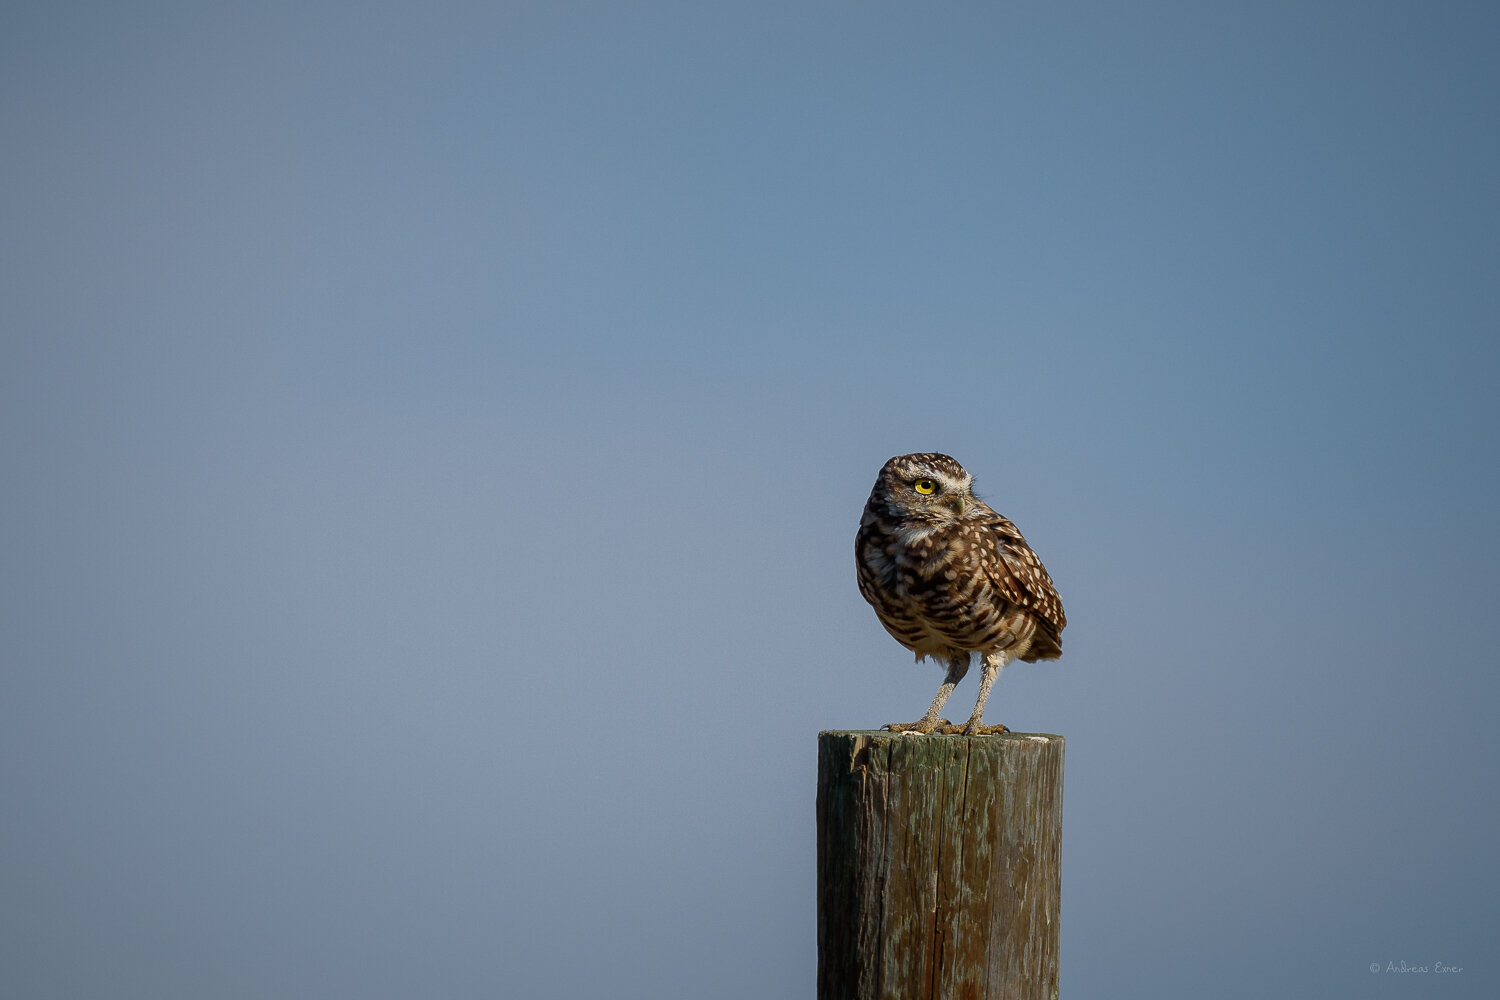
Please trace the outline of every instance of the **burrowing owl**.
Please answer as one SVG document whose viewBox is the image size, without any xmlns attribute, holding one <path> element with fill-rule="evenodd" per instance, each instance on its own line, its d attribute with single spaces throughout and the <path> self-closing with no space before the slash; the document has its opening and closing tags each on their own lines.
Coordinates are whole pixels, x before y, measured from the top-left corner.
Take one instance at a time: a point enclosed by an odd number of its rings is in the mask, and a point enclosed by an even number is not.
<svg viewBox="0 0 1500 1000">
<path fill-rule="evenodd" d="M 855 542 L 859 589 L 889 633 L 921 659 L 928 656 L 947 658 L 947 675 L 925 716 L 917 722 L 884 726 L 895 732 L 987 734 L 1006 731 L 1005 725 L 984 726 L 983 713 L 992 684 L 1003 667 L 1013 659 L 1031 661 L 1059 658 L 1066 617 L 1051 577 L 1015 526 L 972 493 L 973 477 L 954 459 L 944 454 L 928 453 L 893 457 L 882 468 L 864 510 Z M 957 683 L 966 675 L 973 652 L 982 655 L 982 677 L 973 714 L 965 725 L 951 725 L 939 715 Z"/>
</svg>

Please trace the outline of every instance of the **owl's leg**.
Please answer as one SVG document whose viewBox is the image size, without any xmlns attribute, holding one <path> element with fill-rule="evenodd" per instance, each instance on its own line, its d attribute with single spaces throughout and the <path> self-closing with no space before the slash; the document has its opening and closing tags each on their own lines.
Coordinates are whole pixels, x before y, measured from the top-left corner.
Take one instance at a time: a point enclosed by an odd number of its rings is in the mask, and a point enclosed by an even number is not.
<svg viewBox="0 0 1500 1000">
<path fill-rule="evenodd" d="M 999 724 L 988 726 L 984 725 L 983 718 L 986 703 L 992 686 L 999 673 L 1010 660 L 1010 655 L 1003 651 L 984 655 L 983 661 L 981 681 L 973 714 L 964 726 L 950 725 L 942 726 L 939 731 L 948 734 L 981 735 L 991 735 L 1009 731 L 1005 725 Z"/>
<path fill-rule="evenodd" d="M 956 686 L 967 673 L 970 663 L 970 654 L 966 652 L 950 656 L 948 672 L 934 699 L 923 718 L 914 723 L 904 724 L 887 724 L 881 728 L 898 733 L 910 733 L 929 734 L 948 724 L 946 719 L 941 718 L 942 709 Z"/>
</svg>

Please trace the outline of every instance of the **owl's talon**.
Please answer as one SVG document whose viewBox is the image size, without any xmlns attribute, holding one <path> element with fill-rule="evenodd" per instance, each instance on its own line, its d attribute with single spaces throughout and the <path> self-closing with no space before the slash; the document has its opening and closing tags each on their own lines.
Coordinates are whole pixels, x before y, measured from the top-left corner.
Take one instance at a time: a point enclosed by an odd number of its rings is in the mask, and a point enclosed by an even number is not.
<svg viewBox="0 0 1500 1000">
<path fill-rule="evenodd" d="M 945 719 L 930 720 L 925 718 L 916 722 L 903 724 L 886 724 L 880 728 L 897 734 L 914 735 L 927 735 L 951 724 Z"/>
<path fill-rule="evenodd" d="M 976 723 L 971 720 L 964 724 L 949 724 L 939 727 L 936 732 L 946 735 L 964 735 L 968 736 L 983 735 L 995 735 L 1011 731 L 1003 724 L 986 725 L 981 723 Z"/>
</svg>

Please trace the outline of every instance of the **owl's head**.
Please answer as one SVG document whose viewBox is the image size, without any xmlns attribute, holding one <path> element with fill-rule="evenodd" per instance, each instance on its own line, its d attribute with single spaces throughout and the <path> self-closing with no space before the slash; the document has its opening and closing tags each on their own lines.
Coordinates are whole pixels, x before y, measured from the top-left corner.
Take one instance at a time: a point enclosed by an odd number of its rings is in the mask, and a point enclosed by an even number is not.
<svg viewBox="0 0 1500 1000">
<path fill-rule="evenodd" d="M 955 522 L 979 502 L 972 491 L 973 477 L 952 457 L 937 453 L 918 453 L 894 457 L 883 466 L 871 495 L 869 507 L 882 509 L 888 516 L 935 525 Z"/>
</svg>

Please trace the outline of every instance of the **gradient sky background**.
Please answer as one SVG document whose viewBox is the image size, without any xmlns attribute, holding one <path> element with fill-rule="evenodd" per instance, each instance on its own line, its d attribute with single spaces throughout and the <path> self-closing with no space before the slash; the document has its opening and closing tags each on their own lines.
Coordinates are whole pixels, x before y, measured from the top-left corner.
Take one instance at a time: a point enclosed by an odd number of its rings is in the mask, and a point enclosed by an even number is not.
<svg viewBox="0 0 1500 1000">
<path fill-rule="evenodd" d="M 1500 765 L 1496 516 L 1500 501 L 1500 7 L 1482 3 L 150 3 L 62 3 L 0 9 L 0 797 L 0 993 L 23 998 L 812 997 L 815 971 L 814 735 L 917 717 L 942 677 L 889 639 L 855 590 L 851 539 L 880 463 L 914 449 L 951 452 L 1027 535 L 1056 577 L 1071 619 L 1061 663 L 1013 666 L 994 689 L 989 720 L 1068 737 L 1061 983 L 1065 997 L 1492 997 L 1500 993 Z M 1386 973 L 1388 962 L 1463 972 Z"/>
</svg>

